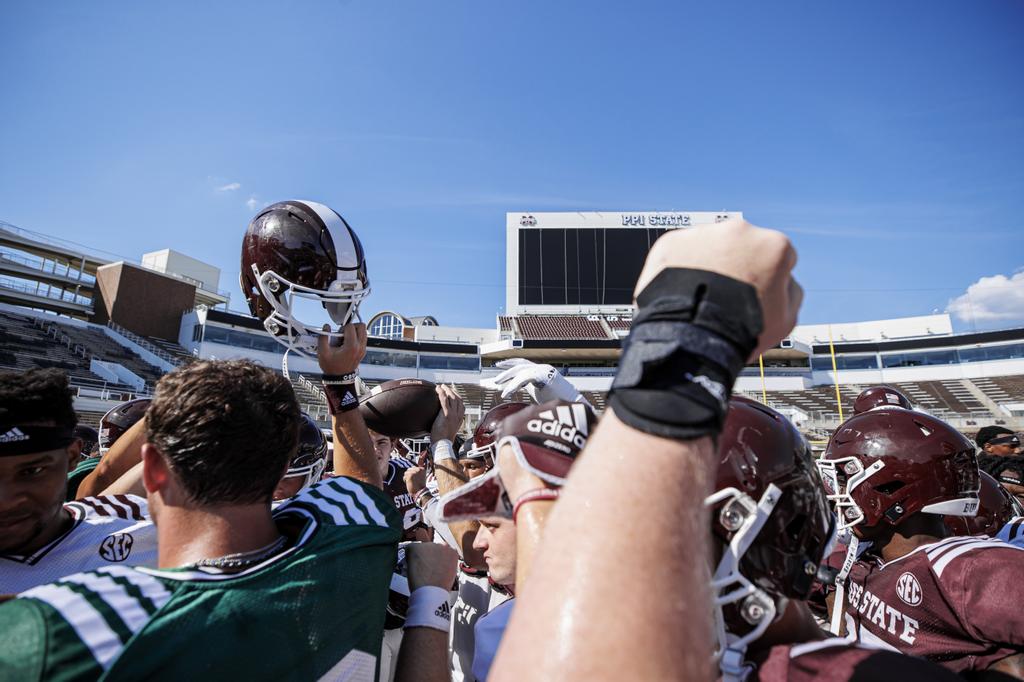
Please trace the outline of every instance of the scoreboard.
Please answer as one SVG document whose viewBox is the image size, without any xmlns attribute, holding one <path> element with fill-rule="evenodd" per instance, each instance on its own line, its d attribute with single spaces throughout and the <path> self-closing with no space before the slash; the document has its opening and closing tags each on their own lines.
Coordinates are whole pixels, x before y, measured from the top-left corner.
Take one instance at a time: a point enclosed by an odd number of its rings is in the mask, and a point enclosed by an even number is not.
<svg viewBox="0 0 1024 682">
<path fill-rule="evenodd" d="M 536 212 L 507 214 L 506 310 L 508 314 L 539 313 L 616 313 L 630 311 L 634 286 L 647 254 L 654 242 L 668 230 L 717 223 L 732 217 L 743 217 L 739 212 Z"/>
</svg>

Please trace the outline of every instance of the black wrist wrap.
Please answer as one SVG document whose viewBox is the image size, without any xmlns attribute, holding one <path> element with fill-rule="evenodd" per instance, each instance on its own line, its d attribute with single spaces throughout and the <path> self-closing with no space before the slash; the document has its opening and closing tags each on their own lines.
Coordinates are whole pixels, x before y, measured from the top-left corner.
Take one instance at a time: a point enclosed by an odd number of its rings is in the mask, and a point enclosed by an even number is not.
<svg viewBox="0 0 1024 682">
<path fill-rule="evenodd" d="M 330 413 L 336 415 L 358 408 L 359 404 L 355 383 L 356 375 L 352 373 L 344 375 L 323 375 L 322 380 L 324 394 L 327 400 Z"/>
<path fill-rule="evenodd" d="M 763 326 L 760 304 L 753 286 L 719 274 L 696 269 L 668 268 L 659 273 L 638 296 L 638 311 L 633 320 L 631 333 L 624 343 L 617 374 L 612 386 L 609 402 L 619 419 L 636 429 L 658 436 L 677 439 L 692 439 L 707 435 L 717 435 L 724 421 L 732 385 L 754 348 Z"/>
</svg>

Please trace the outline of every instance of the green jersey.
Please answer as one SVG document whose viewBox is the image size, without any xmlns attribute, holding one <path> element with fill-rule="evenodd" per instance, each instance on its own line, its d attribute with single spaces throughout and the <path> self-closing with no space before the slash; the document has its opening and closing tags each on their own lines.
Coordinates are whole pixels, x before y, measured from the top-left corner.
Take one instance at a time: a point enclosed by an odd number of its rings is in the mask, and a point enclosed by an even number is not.
<svg viewBox="0 0 1024 682">
<path fill-rule="evenodd" d="M 242 572 L 226 573 L 210 567 L 164 570 L 113 566 L 74 575 L 30 590 L 0 606 L 0 680 L 146 680 L 376 679 L 388 592 L 403 524 L 392 503 L 381 491 L 350 478 L 331 478 L 301 492 L 274 512 L 275 523 L 290 542 L 287 549 Z"/>
<path fill-rule="evenodd" d="M 68 484 L 66 496 L 66 501 L 73 501 L 77 499 L 78 495 L 78 489 L 83 480 L 96 469 L 100 461 L 100 457 L 90 457 L 81 461 L 68 475 Z"/>
</svg>

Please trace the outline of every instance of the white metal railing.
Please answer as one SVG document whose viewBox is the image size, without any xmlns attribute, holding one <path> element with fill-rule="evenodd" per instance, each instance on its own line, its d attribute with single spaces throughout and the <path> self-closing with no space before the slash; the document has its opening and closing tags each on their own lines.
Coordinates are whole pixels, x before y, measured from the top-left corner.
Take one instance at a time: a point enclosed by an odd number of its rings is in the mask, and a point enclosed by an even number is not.
<svg viewBox="0 0 1024 682">
<path fill-rule="evenodd" d="M 298 377 L 300 385 L 315 397 L 321 399 L 321 406 L 325 406 L 327 404 L 326 397 L 321 387 L 315 384 L 305 376 L 300 374 Z"/>
<path fill-rule="evenodd" d="M 107 321 L 106 326 L 139 345 L 155 355 L 175 366 L 181 365 L 181 359 L 162 349 L 147 339 L 135 333 L 112 321 Z"/>
</svg>

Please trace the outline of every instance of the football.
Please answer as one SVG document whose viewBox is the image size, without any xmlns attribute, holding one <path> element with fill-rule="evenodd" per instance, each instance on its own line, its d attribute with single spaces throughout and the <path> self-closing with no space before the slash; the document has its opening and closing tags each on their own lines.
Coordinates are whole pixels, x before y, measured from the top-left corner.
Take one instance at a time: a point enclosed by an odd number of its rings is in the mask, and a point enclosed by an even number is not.
<svg viewBox="0 0 1024 682">
<path fill-rule="evenodd" d="M 360 399 L 360 410 L 369 429 L 390 437 L 413 438 L 428 435 L 435 419 L 441 408 L 434 383 L 418 379 L 400 379 L 385 382 L 372 389 L 369 393 Z"/>
</svg>

